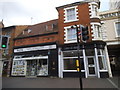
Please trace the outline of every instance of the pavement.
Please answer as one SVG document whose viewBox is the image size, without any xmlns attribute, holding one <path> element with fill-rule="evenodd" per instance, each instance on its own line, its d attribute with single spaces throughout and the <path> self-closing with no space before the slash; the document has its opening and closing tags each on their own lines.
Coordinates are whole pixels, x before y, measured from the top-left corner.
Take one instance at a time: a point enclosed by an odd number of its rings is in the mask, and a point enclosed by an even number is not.
<svg viewBox="0 0 120 90">
<path fill-rule="evenodd" d="M 37 89 L 42 88 L 53 88 L 52 90 L 55 88 L 64 88 L 66 90 L 71 88 L 75 88 L 73 89 L 76 90 L 80 88 L 79 78 L 58 78 L 42 77 L 33 78 L 19 77 L 3 77 L 2 80 L 2 86 L 3 90 L 11 89 L 12 87 L 12 89 L 15 88 L 19 89 L 20 88 L 29 88 L 29 89 L 30 90 L 30 88 L 39 88 Z M 87 88 L 94 90 L 99 89 L 104 90 L 102 89 L 109 90 L 119 90 L 118 87 L 119 85 L 118 78 L 99 78 L 101 79 L 95 78 L 83 78 L 82 81 L 83 83 L 83 87 L 84 89 Z"/>
</svg>

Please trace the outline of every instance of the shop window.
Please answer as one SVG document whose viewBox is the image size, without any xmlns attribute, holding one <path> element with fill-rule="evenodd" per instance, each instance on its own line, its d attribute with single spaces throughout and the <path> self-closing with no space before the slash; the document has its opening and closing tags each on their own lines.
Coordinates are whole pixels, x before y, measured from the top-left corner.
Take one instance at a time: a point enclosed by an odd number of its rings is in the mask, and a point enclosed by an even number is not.
<svg viewBox="0 0 120 90">
<path fill-rule="evenodd" d="M 64 70 L 76 70 L 77 69 L 76 66 L 76 60 L 74 59 L 64 59 Z"/>
<path fill-rule="evenodd" d="M 95 54 L 95 53 L 94 49 L 86 49 L 85 52 L 86 56 L 94 56 Z"/>
<path fill-rule="evenodd" d="M 14 76 L 21 75 L 25 75 L 25 67 L 26 69 L 25 61 L 21 60 L 18 61 L 13 61 L 13 62 L 12 75 L 16 75 Z"/>
<path fill-rule="evenodd" d="M 47 59 L 43 59 L 42 61 L 42 59 L 38 61 L 38 75 L 41 76 L 47 76 L 48 74 L 48 64 Z"/>
<path fill-rule="evenodd" d="M 63 54 L 64 58 L 63 56 L 64 64 L 64 70 L 77 70 L 76 61 L 77 59 L 78 61 L 78 54 L 77 50 L 72 50 L 70 51 L 64 51 Z M 80 51 L 80 58 L 82 62 L 81 66 L 82 65 L 81 67 L 83 71 L 84 69 L 84 64 L 83 59 L 82 55 L 83 57 L 83 53 L 84 52 Z"/>
<path fill-rule="evenodd" d="M 76 5 L 75 7 L 71 7 L 63 9 L 65 10 L 65 22 L 69 22 L 78 20 L 77 17 L 77 12 Z"/>
<path fill-rule="evenodd" d="M 63 54 L 64 57 L 77 57 L 78 55 L 78 51 L 76 50 L 73 50 L 69 51 L 64 51 Z M 83 57 L 83 55 L 82 51 L 79 51 L 81 57 L 82 55 Z"/>
<path fill-rule="evenodd" d="M 100 49 L 96 50 L 98 51 L 98 58 L 99 66 L 100 70 L 106 70 L 106 62 L 104 50 Z"/>
<path fill-rule="evenodd" d="M 64 70 L 77 70 L 76 61 L 77 60 L 79 59 L 75 58 L 77 59 L 73 58 L 68 58 L 70 59 L 64 59 Z M 81 67 L 83 71 L 84 69 L 84 65 L 83 58 L 80 59 L 82 59 L 81 62 L 82 60 Z"/>
<path fill-rule="evenodd" d="M 120 22 L 116 22 L 115 24 L 116 36 L 116 37 L 120 37 Z"/>
</svg>

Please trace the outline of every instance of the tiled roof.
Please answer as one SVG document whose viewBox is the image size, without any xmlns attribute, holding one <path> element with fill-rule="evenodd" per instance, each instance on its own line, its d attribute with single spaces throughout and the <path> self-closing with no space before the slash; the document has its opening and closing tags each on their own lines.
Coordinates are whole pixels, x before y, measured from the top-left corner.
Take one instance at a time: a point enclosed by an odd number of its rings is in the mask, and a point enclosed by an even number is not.
<svg viewBox="0 0 120 90">
<path fill-rule="evenodd" d="M 24 37 L 37 35 L 48 34 L 49 33 L 58 32 L 58 19 L 54 19 L 56 20 L 52 20 L 45 22 L 33 25 L 28 26 L 28 28 L 23 31 L 18 37 L 19 38 L 20 37 Z"/>
</svg>

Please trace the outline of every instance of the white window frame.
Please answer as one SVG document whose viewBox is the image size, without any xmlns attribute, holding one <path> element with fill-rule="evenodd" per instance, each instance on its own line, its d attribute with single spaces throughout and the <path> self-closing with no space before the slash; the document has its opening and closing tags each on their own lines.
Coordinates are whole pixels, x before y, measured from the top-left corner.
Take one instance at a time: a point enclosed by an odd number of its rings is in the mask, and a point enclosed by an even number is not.
<svg viewBox="0 0 120 90">
<path fill-rule="evenodd" d="M 99 40 L 97 39 L 102 40 L 102 33 L 101 24 L 99 23 L 91 23 L 93 31 L 92 30 L 93 34 L 92 36 L 94 37 L 94 40 Z M 99 27 L 100 31 L 99 30 L 100 33 L 100 37 L 98 37 L 98 30 L 95 29 L 95 25 L 98 25 L 100 28 Z"/>
<path fill-rule="evenodd" d="M 94 2 L 90 2 L 89 5 L 90 10 L 88 10 L 92 13 L 89 14 L 91 15 L 90 18 L 95 18 L 93 17 L 100 18 L 98 15 L 98 3 Z M 96 7 L 96 11 L 95 13 L 95 9 Z M 94 10 L 93 8 L 94 6 Z"/>
<path fill-rule="evenodd" d="M 115 21 L 114 23 L 115 33 L 117 38 L 120 37 L 120 36 L 118 36 L 117 28 L 116 27 L 116 23 L 120 23 L 120 21 Z"/>
<path fill-rule="evenodd" d="M 106 71 L 107 70 L 107 62 L 106 62 L 105 52 L 104 49 L 103 50 L 102 49 L 99 49 L 100 50 L 100 55 L 98 54 L 98 57 L 101 57 L 102 58 L 103 67 L 104 67 L 104 69 L 100 69 L 100 67 L 99 67 L 100 71 Z M 98 62 L 100 66 L 99 60 Z M 98 51 L 98 50 L 97 50 Z M 97 53 L 98 53 L 98 52 Z"/>
<path fill-rule="evenodd" d="M 76 43 L 77 42 L 77 38 L 75 39 L 68 40 L 68 36 L 67 38 L 68 34 L 68 29 L 72 27 L 70 26 L 67 27 L 64 27 L 65 30 L 64 31 L 65 34 L 64 35 L 65 38 L 63 39 L 65 40 L 64 43 Z M 77 37 L 77 36 L 76 35 L 76 37 Z"/>
<path fill-rule="evenodd" d="M 67 59 L 76 59 L 74 58 L 78 59 L 78 57 L 77 56 L 73 57 L 64 57 L 63 55 L 63 72 L 78 72 L 76 67 L 76 70 L 65 70 L 64 67 L 64 61 Z M 62 51 L 65 52 L 69 52 L 72 51 L 70 52 L 75 51 L 77 50 L 71 50 L 69 51 Z M 84 71 L 86 70 L 81 70 L 81 72 L 86 72 Z M 84 57 L 82 56 L 79 57 L 84 59 Z M 85 69 L 85 62 L 84 64 L 84 69 Z M 79 51 L 82 51 L 82 55 L 83 53 L 83 51 L 81 50 Z M 83 62 L 84 62 L 84 61 L 83 60 Z"/>
<path fill-rule="evenodd" d="M 65 12 L 64 17 L 65 15 L 64 22 L 64 23 L 73 22 L 73 21 L 77 21 L 80 20 L 76 18 L 78 18 L 78 14 L 77 16 L 78 12 L 77 6 L 72 6 L 74 7 L 69 7 L 64 9 L 64 14 Z M 72 9 L 74 8 L 75 10 L 75 19 L 73 20 L 67 20 L 67 10 Z"/>
</svg>

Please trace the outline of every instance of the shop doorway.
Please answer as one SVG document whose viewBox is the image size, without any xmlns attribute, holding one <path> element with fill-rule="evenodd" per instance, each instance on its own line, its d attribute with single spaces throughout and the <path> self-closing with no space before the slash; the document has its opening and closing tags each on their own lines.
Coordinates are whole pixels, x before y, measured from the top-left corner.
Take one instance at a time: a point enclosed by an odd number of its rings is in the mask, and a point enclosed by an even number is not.
<svg viewBox="0 0 120 90">
<path fill-rule="evenodd" d="M 9 73 L 8 69 L 9 65 L 9 61 L 4 61 L 3 64 L 3 68 L 2 75 L 3 77 L 7 77 L 8 73 Z"/>
<path fill-rule="evenodd" d="M 96 68 L 95 61 L 94 57 L 87 57 L 87 63 L 88 73 L 88 77 L 91 76 L 96 76 Z"/>
<path fill-rule="evenodd" d="M 37 60 L 28 60 L 27 63 L 27 76 L 37 76 Z"/>
</svg>

